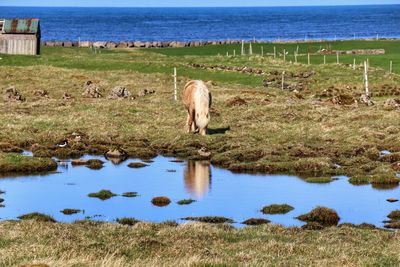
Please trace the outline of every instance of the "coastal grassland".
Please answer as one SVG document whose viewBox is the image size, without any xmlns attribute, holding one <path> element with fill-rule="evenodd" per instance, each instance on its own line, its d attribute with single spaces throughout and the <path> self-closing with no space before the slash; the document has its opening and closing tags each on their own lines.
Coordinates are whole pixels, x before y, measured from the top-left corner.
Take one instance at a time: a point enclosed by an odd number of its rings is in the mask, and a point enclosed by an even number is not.
<svg viewBox="0 0 400 267">
<path fill-rule="evenodd" d="M 2 266 L 14 266 L 22 264 L 47 264 L 51 266 L 211 266 L 263 265 L 278 266 L 395 266 L 400 264 L 400 237 L 397 232 L 349 227 L 330 227 L 320 231 L 309 231 L 296 228 L 285 228 L 274 225 L 266 225 L 235 229 L 225 225 L 215 226 L 196 223 L 173 226 L 166 224 L 155 224 L 136 222 L 131 226 L 106 223 L 80 222 L 69 224 L 46 222 L 22 221 L 20 222 L 4 222 L 0 224 L 0 261 Z"/>
<path fill-rule="evenodd" d="M 379 68 L 370 68 L 370 87 L 376 105 L 372 107 L 361 105 L 333 105 L 329 98 L 342 95 L 350 95 L 356 99 L 363 93 L 362 70 L 334 64 L 305 66 L 262 57 L 168 56 L 149 50 L 105 50 L 95 55 L 88 49 L 45 47 L 40 57 L 4 56 L 1 62 L 0 87 L 15 86 L 27 99 L 25 103 L 0 102 L 0 127 L 5 130 L 0 132 L 1 142 L 32 150 L 39 156 L 50 156 L 75 157 L 86 152 L 102 153 L 115 146 L 123 148 L 132 156 L 147 158 L 159 153 L 186 158 L 199 158 L 198 150 L 202 147 L 211 152 L 211 161 L 215 164 L 236 171 L 303 174 L 312 177 L 335 175 L 361 176 L 370 174 L 379 175 L 380 170 L 390 176 L 394 176 L 393 163 L 379 157 L 380 150 L 400 151 L 398 110 L 384 110 L 383 103 L 386 99 L 397 97 L 400 77 L 395 74 L 390 74 Z M 180 102 L 174 102 L 172 96 L 172 66 L 178 66 L 178 96 L 187 80 L 194 78 L 212 81 L 213 107 L 211 114 L 210 135 L 205 137 L 185 134 L 186 113 Z M 154 89 L 157 93 L 132 100 L 107 100 L 107 93 L 116 85 L 125 86 L 134 95 L 143 89 Z M 263 69 L 265 75 L 219 70 L 190 68 L 190 63 L 217 64 L 231 66 L 244 66 Z M 311 77 L 293 81 L 304 85 L 296 93 L 281 89 L 279 79 L 282 71 L 298 74 L 311 73 Z M 98 99 L 82 98 L 83 84 L 89 80 L 103 88 L 103 97 Z M 83 133 L 84 139 L 80 143 L 66 149 L 55 148 L 55 144 L 73 132 Z M 275 77 L 270 72 L 278 72 L 278 81 L 267 88 L 262 86 L 262 80 Z M 50 93 L 48 99 L 35 95 L 35 90 L 46 90 Z M 68 100 L 61 99 L 65 92 L 74 97 Z M 214 49 L 214 47 L 199 47 L 198 49 Z"/>
</svg>

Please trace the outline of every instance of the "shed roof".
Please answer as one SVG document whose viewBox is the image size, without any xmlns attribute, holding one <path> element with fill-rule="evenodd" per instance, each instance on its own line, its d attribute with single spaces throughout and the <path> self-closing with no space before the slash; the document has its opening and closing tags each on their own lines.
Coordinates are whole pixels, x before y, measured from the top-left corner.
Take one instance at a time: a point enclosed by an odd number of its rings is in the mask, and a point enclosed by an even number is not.
<svg viewBox="0 0 400 267">
<path fill-rule="evenodd" d="M 4 22 L 2 32 L 8 34 L 35 34 L 39 32 L 39 19 L 5 19 Z"/>
</svg>

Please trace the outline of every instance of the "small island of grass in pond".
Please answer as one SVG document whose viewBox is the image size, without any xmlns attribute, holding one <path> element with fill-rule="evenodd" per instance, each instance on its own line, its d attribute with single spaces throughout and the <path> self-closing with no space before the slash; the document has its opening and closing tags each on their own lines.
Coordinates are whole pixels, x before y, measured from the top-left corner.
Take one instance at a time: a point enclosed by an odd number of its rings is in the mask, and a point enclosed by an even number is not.
<svg viewBox="0 0 400 267">
<path fill-rule="evenodd" d="M 309 183 L 326 184 L 331 182 L 335 180 L 334 178 L 328 177 L 311 177 L 304 180 L 308 183 Z"/>
<path fill-rule="evenodd" d="M 168 197 L 162 196 L 158 197 L 154 197 L 151 202 L 152 202 L 152 204 L 159 207 L 163 207 L 168 206 L 171 202 L 171 201 Z"/>
<path fill-rule="evenodd" d="M 234 223 L 234 221 L 232 219 L 224 217 L 216 216 L 201 216 L 199 217 L 190 217 L 182 218 L 182 220 L 194 221 L 206 223 L 220 224 L 223 223 Z"/>
<path fill-rule="evenodd" d="M 94 193 L 87 194 L 89 195 L 87 196 L 94 198 L 98 198 L 102 200 L 107 200 L 113 197 L 117 196 L 117 195 L 113 193 L 109 190 L 101 190 L 101 191 Z"/>
<path fill-rule="evenodd" d="M 81 210 L 77 209 L 63 209 L 65 210 L 61 210 L 60 212 L 66 215 L 71 215 L 76 214 L 81 212 Z"/>
<path fill-rule="evenodd" d="M 284 214 L 288 213 L 293 210 L 295 208 L 287 204 L 271 204 L 273 205 L 266 206 L 262 208 L 261 212 L 265 214 Z"/>
<path fill-rule="evenodd" d="M 53 171 L 57 169 L 57 163 L 53 159 L 47 158 L 41 158 L 24 156 L 20 154 L 12 153 L 0 153 L 0 173 L 35 173 L 42 172 Z"/>
<path fill-rule="evenodd" d="M 49 215 L 44 214 L 36 212 L 32 213 L 31 213 L 19 216 L 18 219 L 23 220 L 32 220 L 40 222 L 56 222 L 56 220 L 52 217 Z"/>
<path fill-rule="evenodd" d="M 262 218 L 251 218 L 249 219 L 248 219 L 242 222 L 242 224 L 251 226 L 255 225 L 259 225 L 266 224 L 270 223 L 270 220 Z"/>
<path fill-rule="evenodd" d="M 338 225 L 340 218 L 335 210 L 329 208 L 323 207 L 316 207 L 316 208 L 309 212 L 309 213 L 298 216 L 297 219 L 308 223 L 313 222 L 317 223 L 323 226 L 334 226 Z"/>
<path fill-rule="evenodd" d="M 128 166 L 130 168 L 143 168 L 148 166 L 149 165 L 139 162 L 131 162 L 133 163 L 129 163 Z"/>
<path fill-rule="evenodd" d="M 124 197 L 131 198 L 139 196 L 138 195 L 138 193 L 136 192 L 126 192 L 121 195 Z"/>
<path fill-rule="evenodd" d="M 194 202 L 196 202 L 196 200 L 190 199 L 184 199 L 176 202 L 178 203 L 176 204 L 181 205 L 189 205 L 193 203 Z"/>
</svg>

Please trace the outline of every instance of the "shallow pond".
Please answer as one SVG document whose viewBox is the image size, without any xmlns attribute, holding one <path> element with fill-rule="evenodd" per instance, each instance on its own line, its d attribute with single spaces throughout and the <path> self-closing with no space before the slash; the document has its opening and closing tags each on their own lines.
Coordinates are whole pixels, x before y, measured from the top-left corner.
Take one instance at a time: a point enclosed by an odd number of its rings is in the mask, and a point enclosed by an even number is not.
<svg viewBox="0 0 400 267">
<path fill-rule="evenodd" d="M 214 167 L 205 162 L 171 162 L 175 159 L 158 156 L 147 168 L 131 169 L 126 165 L 139 160 L 128 160 L 117 165 L 100 157 L 86 156 L 82 159 L 100 159 L 106 162 L 101 170 L 92 170 L 83 166 L 73 167 L 69 161 L 59 163 L 58 172 L 46 175 L 7 177 L 0 178 L 0 190 L 7 192 L 2 196 L 5 207 L 0 208 L 0 216 L 2 220 L 14 219 L 20 215 L 32 212 L 39 212 L 51 215 L 58 221 L 69 222 L 79 219 L 90 218 L 96 220 L 111 221 L 123 217 L 133 217 L 140 220 L 156 222 L 171 220 L 182 222 L 181 218 L 191 216 L 223 216 L 235 220 L 235 226 L 241 226 L 240 222 L 250 218 L 267 218 L 273 222 L 287 226 L 299 226 L 304 223 L 293 218 L 308 212 L 317 206 L 324 206 L 335 209 L 341 218 L 340 223 L 371 223 L 382 227 L 387 214 L 398 208 L 399 204 L 386 202 L 387 198 L 400 198 L 400 193 L 398 189 L 381 190 L 372 188 L 371 185 L 357 186 L 351 185 L 345 176 L 328 184 L 311 184 L 298 177 L 282 175 L 264 175 L 234 174 L 227 170 Z M 259 210 L 266 205 L 284 203 L 294 206 L 294 210 L 284 215 L 264 215 Z M 97 192 L 103 189 L 107 189 L 119 195 L 107 200 L 87 197 L 89 193 Z M 152 198 L 158 196 L 168 196 L 172 202 L 167 207 L 156 207 L 151 202 Z M 78 209 L 83 211 L 73 215 L 65 215 L 59 211 L 66 208 Z M 197 201 L 189 205 L 179 205 L 175 202 L 183 199 L 193 199 Z M 119 196 L 125 192 L 137 192 L 139 196 L 131 198 Z"/>
</svg>

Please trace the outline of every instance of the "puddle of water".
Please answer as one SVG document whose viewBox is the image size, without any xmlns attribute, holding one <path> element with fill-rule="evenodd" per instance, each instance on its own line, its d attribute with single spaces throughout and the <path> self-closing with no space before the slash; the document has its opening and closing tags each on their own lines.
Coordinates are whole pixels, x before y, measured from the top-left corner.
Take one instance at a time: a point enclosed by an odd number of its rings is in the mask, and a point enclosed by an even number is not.
<svg viewBox="0 0 400 267">
<path fill-rule="evenodd" d="M 369 185 L 363 186 L 352 186 L 344 176 L 329 184 L 310 184 L 295 176 L 275 175 L 234 174 L 229 171 L 213 167 L 206 162 L 171 162 L 174 158 L 158 157 L 147 167 L 136 169 L 127 168 L 128 164 L 138 160 L 129 160 L 117 165 L 100 157 L 86 156 L 81 159 L 100 159 L 106 162 L 102 170 L 92 170 L 82 166 L 73 168 L 70 161 L 59 162 L 58 172 L 44 176 L 38 175 L 0 178 L 0 189 L 7 192 L 3 195 L 5 207 L 0 209 L 1 220 L 14 219 L 20 215 L 32 212 L 41 212 L 51 215 L 59 221 L 69 222 L 89 216 L 96 220 L 111 221 L 123 217 L 133 217 L 140 220 L 158 222 L 173 220 L 182 222 L 180 218 L 192 216 L 223 216 L 236 220 L 235 226 L 241 226 L 240 222 L 250 218 L 267 218 L 273 222 L 287 226 L 299 226 L 304 224 L 293 218 L 309 211 L 317 206 L 324 206 L 335 209 L 341 218 L 341 223 L 348 222 L 357 224 L 366 222 L 382 227 L 387 214 L 397 207 L 387 202 L 387 198 L 400 198 L 399 190 L 376 190 Z M 296 209 L 286 215 L 264 215 L 259 211 L 264 205 L 287 203 Z M 103 189 L 107 189 L 118 195 L 128 192 L 138 192 L 139 196 L 131 198 L 117 196 L 105 201 L 88 197 L 89 193 L 97 192 Z M 167 196 L 172 200 L 171 204 L 163 208 L 152 205 L 151 199 L 157 196 Z M 65 208 L 78 209 L 84 212 L 72 215 L 65 215 L 59 212 Z M 176 205 L 177 200 L 190 199 L 198 200 L 190 205 Z"/>
<path fill-rule="evenodd" d="M 380 155 L 383 156 L 391 154 L 392 152 L 388 150 L 382 150 L 381 152 L 380 150 Z"/>
</svg>

